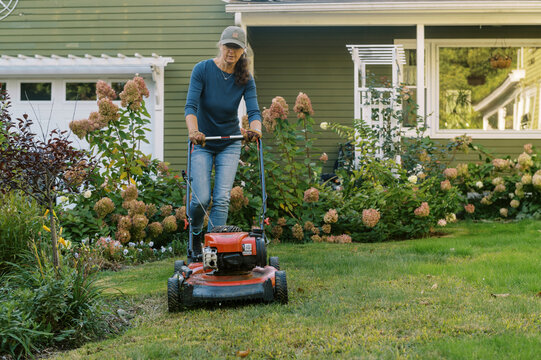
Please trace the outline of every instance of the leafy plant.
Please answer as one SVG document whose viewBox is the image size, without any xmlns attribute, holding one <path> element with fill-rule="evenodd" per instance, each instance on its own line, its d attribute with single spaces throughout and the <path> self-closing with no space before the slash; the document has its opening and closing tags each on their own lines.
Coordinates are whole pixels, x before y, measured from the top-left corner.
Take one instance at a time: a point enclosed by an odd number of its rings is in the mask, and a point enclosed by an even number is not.
<svg viewBox="0 0 541 360">
<path fill-rule="evenodd" d="M 48 134 L 42 134 L 42 139 L 37 138 L 31 129 L 33 123 L 25 113 L 23 117 L 14 122 L 8 117 L 2 117 L 3 126 L 2 131 L 4 141 L 0 147 L 0 156 L 3 160 L 0 164 L 0 188 L 2 192 L 13 190 L 19 190 L 35 199 L 40 205 L 49 210 L 49 222 L 50 226 L 53 261 L 55 268 L 60 265 L 58 257 L 58 238 L 54 213 L 56 199 L 60 194 L 76 192 L 78 187 L 87 179 L 88 172 L 92 169 L 93 164 L 85 151 L 74 148 L 66 135 L 66 131 L 53 130 Z"/>
</svg>

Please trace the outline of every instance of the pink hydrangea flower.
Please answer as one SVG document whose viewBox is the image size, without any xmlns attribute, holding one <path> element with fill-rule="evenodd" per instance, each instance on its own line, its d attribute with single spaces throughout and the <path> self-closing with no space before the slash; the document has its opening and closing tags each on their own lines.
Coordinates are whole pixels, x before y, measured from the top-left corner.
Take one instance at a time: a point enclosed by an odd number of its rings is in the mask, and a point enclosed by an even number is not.
<svg viewBox="0 0 541 360">
<path fill-rule="evenodd" d="M 444 176 L 448 179 L 455 179 L 458 175 L 458 170 L 455 168 L 448 168 L 443 171 Z"/>
<path fill-rule="evenodd" d="M 475 206 L 472 204 L 468 204 L 464 206 L 465 211 L 470 214 L 473 214 L 475 211 Z"/>
<path fill-rule="evenodd" d="M 336 210 L 334 209 L 329 209 L 327 213 L 324 216 L 324 222 L 328 224 L 332 223 L 336 223 L 338 220 L 338 214 Z"/>
<path fill-rule="evenodd" d="M 301 91 L 297 97 L 296 102 L 294 107 L 294 111 L 296 112 L 299 119 L 303 119 L 308 115 L 313 115 L 314 112 L 312 106 L 310 98 L 304 93 L 302 92 Z"/>
<path fill-rule="evenodd" d="M 524 151 L 529 154 L 531 154 L 533 151 L 533 145 L 530 143 L 524 145 Z"/>
<path fill-rule="evenodd" d="M 364 209 L 362 212 L 362 221 L 365 226 L 369 228 L 371 228 L 375 227 L 378 223 L 380 219 L 380 213 L 378 210 L 374 209 L 370 208 L 372 209 Z"/>
<path fill-rule="evenodd" d="M 425 217 L 429 216 L 430 210 L 429 206 L 427 202 L 422 202 L 421 206 L 420 206 L 414 210 L 414 214 L 419 217 Z"/>
<path fill-rule="evenodd" d="M 323 162 L 327 162 L 328 160 L 328 155 L 325 153 L 324 153 L 320 156 L 319 160 Z"/>
<path fill-rule="evenodd" d="M 447 225 L 447 221 L 444 219 L 440 219 L 439 221 L 438 219 L 437 225 L 441 227 L 445 227 Z"/>
<path fill-rule="evenodd" d="M 440 186 L 441 190 L 446 191 L 450 190 L 452 187 L 452 186 L 449 180 L 447 179 L 440 183 Z"/>
<path fill-rule="evenodd" d="M 319 199 L 319 192 L 316 188 L 312 187 L 310 188 L 304 192 L 304 202 L 309 203 L 317 202 Z"/>
<path fill-rule="evenodd" d="M 113 100 L 117 99 L 117 95 L 116 93 L 105 81 L 99 80 L 96 85 L 96 93 L 98 100 L 106 98 Z"/>
</svg>

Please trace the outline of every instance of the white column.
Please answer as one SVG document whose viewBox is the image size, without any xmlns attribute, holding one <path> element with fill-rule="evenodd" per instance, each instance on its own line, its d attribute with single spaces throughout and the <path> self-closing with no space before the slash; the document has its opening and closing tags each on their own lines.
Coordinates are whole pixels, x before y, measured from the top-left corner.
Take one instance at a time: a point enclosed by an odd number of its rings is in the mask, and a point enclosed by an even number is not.
<svg viewBox="0 0 541 360">
<path fill-rule="evenodd" d="M 152 76 L 155 86 L 155 101 L 154 118 L 153 141 L 153 153 L 154 157 L 160 160 L 164 161 L 164 104 L 163 106 L 164 98 L 164 67 L 160 66 L 152 66 Z"/>
<path fill-rule="evenodd" d="M 416 81 L 417 91 L 417 100 L 418 108 L 417 115 L 424 118 L 425 112 L 425 75 L 424 71 L 425 65 L 425 41 L 424 24 L 417 24 L 416 52 L 417 58 L 417 77 Z"/>
</svg>

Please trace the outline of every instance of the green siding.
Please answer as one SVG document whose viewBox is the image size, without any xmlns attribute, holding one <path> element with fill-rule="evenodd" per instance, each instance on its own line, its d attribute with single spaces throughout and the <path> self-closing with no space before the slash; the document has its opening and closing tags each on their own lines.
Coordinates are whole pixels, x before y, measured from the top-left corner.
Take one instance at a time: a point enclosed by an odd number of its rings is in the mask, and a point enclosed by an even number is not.
<svg viewBox="0 0 541 360">
<path fill-rule="evenodd" d="M 192 66 L 199 61 L 217 55 L 216 43 L 223 28 L 233 24 L 233 14 L 225 14 L 225 3 L 220 0 L 163 0 L 152 2 L 145 0 L 97 0 L 93 2 L 78 0 L 27 0 L 20 1 L 14 12 L 0 22 L 0 54 L 13 55 L 61 55 L 107 54 L 113 56 L 119 53 L 132 55 L 136 52 L 146 56 L 156 53 L 174 58 L 175 62 L 167 66 L 165 74 L 165 158 L 176 168 L 184 167 L 186 132 L 183 109 Z M 298 91 L 306 92 L 312 99 L 317 123 L 328 120 L 350 125 L 353 115 L 353 63 L 344 45 L 359 43 L 392 43 L 394 38 L 415 39 L 415 27 L 360 27 L 250 27 L 248 35 L 255 54 L 255 72 L 261 108 L 268 107 L 273 96 L 284 96 L 292 108 Z M 514 26 L 506 27 L 426 27 L 426 38 L 514 38 L 537 38 L 541 32 L 540 26 Z M 518 154 L 523 143 L 538 140 L 488 140 L 478 142 L 500 154 Z M 328 153 L 331 165 L 336 157 L 339 138 L 330 132 L 324 132 L 318 136 L 317 148 Z"/>
<path fill-rule="evenodd" d="M 0 54 L 11 55 L 23 54 L 28 56 L 38 54 L 45 56 L 54 54 L 62 56 L 70 54 L 81 56 L 87 53 L 98 56 L 104 53 L 111 56 L 121 53 L 130 56 L 137 52 L 144 56 L 149 56 L 153 53 L 174 58 L 175 62 L 166 66 L 165 77 L 165 130 L 164 142 L 165 160 L 171 162 L 174 169 L 184 167 L 186 154 L 186 128 L 184 118 L 184 107 L 187 89 L 192 68 L 198 61 L 215 56 L 217 52 L 216 44 L 223 28 L 234 24 L 233 14 L 225 14 L 225 3 L 220 0 L 162 0 L 158 1 L 138 0 L 96 0 L 91 2 L 79 0 L 60 0 L 50 1 L 26 0 L 20 1 L 13 13 L 0 22 Z"/>
<path fill-rule="evenodd" d="M 268 107 L 274 96 L 283 96 L 292 108 L 297 94 L 301 90 L 310 96 L 315 112 L 316 122 L 331 121 L 350 125 L 354 116 L 353 85 L 353 62 L 346 48 L 346 44 L 392 44 L 395 39 L 414 39 L 417 31 L 412 27 L 249 27 L 249 33 L 254 53 L 255 76 L 258 88 L 259 102 L 261 107 Z M 512 26 L 505 27 L 426 27 L 426 38 L 490 38 L 499 39 L 503 37 L 516 38 L 540 38 L 541 26 Z M 523 144 L 529 142 L 539 146 L 541 142 L 537 139 L 525 140 L 476 140 L 497 156 L 516 155 L 521 153 Z M 341 141 L 332 131 L 325 131 L 318 135 L 317 147 L 330 156 L 327 168 L 332 166 L 337 155 L 337 143 Z M 473 154 L 456 156 L 458 161 L 474 161 L 478 158 Z M 289 119 L 295 119 L 294 113 Z"/>
</svg>

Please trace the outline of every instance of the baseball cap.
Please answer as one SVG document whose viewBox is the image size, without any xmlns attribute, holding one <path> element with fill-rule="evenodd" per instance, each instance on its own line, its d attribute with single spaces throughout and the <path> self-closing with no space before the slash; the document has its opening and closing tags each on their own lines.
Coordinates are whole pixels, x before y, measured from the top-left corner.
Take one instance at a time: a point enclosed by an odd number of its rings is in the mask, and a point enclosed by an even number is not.
<svg viewBox="0 0 541 360">
<path fill-rule="evenodd" d="M 246 48 L 246 35 L 243 29 L 239 27 L 235 26 L 229 26 L 222 32 L 221 37 L 219 43 L 221 45 L 228 44 L 232 43 L 242 47 L 242 48 Z"/>
</svg>

